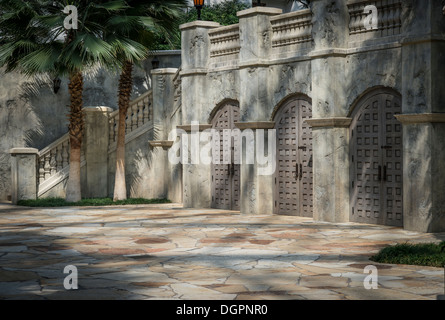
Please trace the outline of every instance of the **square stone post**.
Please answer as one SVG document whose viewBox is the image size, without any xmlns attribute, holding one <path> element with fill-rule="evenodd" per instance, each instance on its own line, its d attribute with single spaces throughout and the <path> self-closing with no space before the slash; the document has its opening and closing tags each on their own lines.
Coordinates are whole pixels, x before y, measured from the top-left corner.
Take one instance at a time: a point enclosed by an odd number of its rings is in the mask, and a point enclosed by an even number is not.
<svg viewBox="0 0 445 320">
<path fill-rule="evenodd" d="M 240 89 L 240 107 L 242 116 L 241 121 L 265 121 L 269 120 L 270 114 L 270 105 L 269 92 L 266 88 L 268 84 L 269 72 L 269 63 L 272 47 L 272 29 L 270 21 L 271 17 L 281 14 L 282 10 L 277 8 L 263 7 L 255 7 L 236 13 L 239 18 L 240 49 L 239 58 Z"/>
<path fill-rule="evenodd" d="M 37 197 L 37 160 L 38 150 L 33 148 L 15 148 L 8 151 L 11 155 L 12 197 L 12 203 L 16 205 L 19 200 L 35 200 Z"/>
<path fill-rule="evenodd" d="M 403 73 L 402 96 L 402 115 L 398 116 L 403 125 L 404 188 L 403 192 L 404 202 L 404 229 L 420 232 L 445 232 L 445 226 L 445 116 L 445 75 L 443 71 L 445 66 L 445 38 L 443 34 L 445 27 L 445 17 L 442 12 L 443 4 L 441 0 L 415 1 L 403 4 L 408 18 L 403 25 L 406 36 L 402 43 L 402 69 Z"/>
<path fill-rule="evenodd" d="M 154 128 L 153 141 L 150 141 L 151 145 L 151 158 L 149 170 L 149 176 L 153 178 L 151 185 L 147 187 L 149 193 L 148 197 L 153 198 L 167 198 L 172 201 L 177 202 L 181 202 L 182 196 L 177 191 L 178 188 L 169 188 L 169 186 L 181 184 L 182 177 L 177 177 L 176 170 L 178 165 L 170 165 L 168 157 L 168 137 L 169 133 L 172 129 L 171 117 L 174 110 L 174 84 L 173 80 L 178 70 L 174 68 L 157 69 L 152 71 L 153 83 L 153 122 Z"/>
<path fill-rule="evenodd" d="M 346 118 L 348 114 L 347 97 L 347 85 L 345 79 L 345 71 L 347 67 L 347 54 L 349 31 L 349 16 L 346 0 L 331 1 L 325 0 L 316 0 L 310 3 L 313 14 L 313 30 L 314 48 L 310 55 L 312 60 L 311 64 L 312 80 L 312 120 L 307 121 L 313 128 L 313 174 L 314 220 L 332 222 L 349 222 L 349 126 L 351 119 Z"/>
<path fill-rule="evenodd" d="M 85 117 L 85 136 L 84 140 L 85 146 L 86 172 L 86 190 L 82 193 L 88 198 L 103 198 L 108 196 L 108 159 L 109 137 L 109 115 L 113 110 L 107 107 L 84 107 Z"/>
<path fill-rule="evenodd" d="M 207 78 L 207 70 L 210 57 L 210 41 L 208 31 L 221 25 L 217 23 L 206 21 L 195 21 L 180 26 L 182 34 L 182 58 L 181 75 L 182 97 L 182 126 L 191 126 L 192 122 L 200 124 L 207 125 L 209 120 L 206 117 L 208 107 L 207 88 L 208 83 Z M 194 164 L 189 162 L 182 165 L 183 185 L 183 205 L 187 208 L 207 208 L 211 207 L 211 165 L 202 163 Z M 202 131 L 202 127 L 198 124 L 199 130 Z M 190 142 L 190 134 L 188 134 Z"/>
<path fill-rule="evenodd" d="M 241 130 L 241 137 L 239 140 L 241 144 L 240 189 L 240 210 L 242 214 L 252 214 L 269 215 L 273 214 L 274 185 L 273 180 L 276 168 L 276 138 L 274 126 L 275 122 L 265 121 L 259 121 L 255 122 L 239 122 L 235 125 Z M 271 142 L 271 148 L 269 148 L 269 142 Z M 248 159 L 250 155 L 252 158 Z"/>
</svg>

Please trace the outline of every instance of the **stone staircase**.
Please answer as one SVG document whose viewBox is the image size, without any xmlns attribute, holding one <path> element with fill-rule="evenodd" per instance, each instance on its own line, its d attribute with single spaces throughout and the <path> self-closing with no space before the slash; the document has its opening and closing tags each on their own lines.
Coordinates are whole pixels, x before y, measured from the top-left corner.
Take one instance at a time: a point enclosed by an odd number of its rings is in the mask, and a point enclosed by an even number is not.
<svg viewBox="0 0 445 320">
<path fill-rule="evenodd" d="M 37 157 L 37 197 L 41 197 L 67 178 L 69 173 L 69 162 L 70 146 L 69 135 L 68 133 L 38 152 Z M 153 92 L 150 90 L 131 102 L 127 113 L 126 122 L 126 143 L 127 143 L 145 133 L 153 128 L 152 110 L 153 102 Z M 109 113 L 109 144 L 108 153 L 110 154 L 116 150 L 116 146 L 119 116 L 118 110 Z M 81 157 L 81 167 L 86 165 L 84 148 L 83 146 Z"/>
</svg>

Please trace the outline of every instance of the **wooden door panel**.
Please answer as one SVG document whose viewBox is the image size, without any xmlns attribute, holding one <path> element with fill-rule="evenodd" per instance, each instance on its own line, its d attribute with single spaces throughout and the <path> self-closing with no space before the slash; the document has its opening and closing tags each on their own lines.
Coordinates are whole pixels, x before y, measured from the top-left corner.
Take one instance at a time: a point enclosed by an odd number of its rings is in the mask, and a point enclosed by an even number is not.
<svg viewBox="0 0 445 320">
<path fill-rule="evenodd" d="M 313 208 L 312 201 L 312 138 L 311 127 L 303 121 L 311 117 L 312 112 L 310 103 L 305 100 L 299 99 L 293 99 L 281 107 L 281 111 L 277 113 L 276 119 L 277 149 L 277 169 L 275 175 L 274 210 L 274 214 L 305 216 L 312 217 Z"/>
<path fill-rule="evenodd" d="M 376 92 L 358 104 L 351 128 L 351 210 L 350 214 L 351 220 L 355 222 L 399 226 L 403 226 L 402 213 L 403 206 L 402 197 L 402 126 L 393 115 L 401 113 L 400 99 L 393 95 L 382 92 Z"/>
</svg>

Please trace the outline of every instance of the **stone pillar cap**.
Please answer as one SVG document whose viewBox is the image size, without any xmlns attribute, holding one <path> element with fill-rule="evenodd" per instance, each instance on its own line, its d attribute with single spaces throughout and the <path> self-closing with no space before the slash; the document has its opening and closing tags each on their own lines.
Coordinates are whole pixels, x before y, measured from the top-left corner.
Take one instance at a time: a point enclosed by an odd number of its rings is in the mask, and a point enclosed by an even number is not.
<svg viewBox="0 0 445 320">
<path fill-rule="evenodd" d="M 259 6 L 237 12 L 237 16 L 241 18 L 242 17 L 246 17 L 252 15 L 257 15 L 261 14 L 266 15 L 277 15 L 282 14 L 283 10 L 278 8 L 266 7 L 259 7 Z"/>
<path fill-rule="evenodd" d="M 37 154 L 39 153 L 38 149 L 32 148 L 13 148 L 9 150 L 9 152 L 11 155 L 20 154 Z"/>
<path fill-rule="evenodd" d="M 195 28 L 201 27 L 202 28 L 214 28 L 222 26 L 219 23 L 211 21 L 206 21 L 198 20 L 196 21 L 195 21 L 183 24 L 179 26 L 180 30 Z"/>
<path fill-rule="evenodd" d="M 88 107 L 83 107 L 84 111 L 91 112 L 112 112 L 113 110 L 113 109 L 109 107 L 99 106 L 90 106 Z"/>
<path fill-rule="evenodd" d="M 177 68 L 160 68 L 156 69 L 153 69 L 151 72 L 152 75 L 165 74 L 176 74 L 178 70 Z"/>
</svg>

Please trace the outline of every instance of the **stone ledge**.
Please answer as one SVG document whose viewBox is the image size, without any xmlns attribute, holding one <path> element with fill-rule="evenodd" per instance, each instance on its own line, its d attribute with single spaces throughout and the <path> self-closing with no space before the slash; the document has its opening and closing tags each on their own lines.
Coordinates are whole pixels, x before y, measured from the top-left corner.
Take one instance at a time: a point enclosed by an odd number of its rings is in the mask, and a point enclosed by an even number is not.
<svg viewBox="0 0 445 320">
<path fill-rule="evenodd" d="M 243 18 L 254 15 L 278 15 L 282 14 L 283 10 L 282 9 L 267 7 L 254 7 L 248 9 L 237 12 L 237 16 L 240 18 Z"/>
<path fill-rule="evenodd" d="M 403 124 L 412 124 L 433 123 L 445 123 L 445 113 L 425 113 L 423 114 L 403 114 L 395 115 L 396 118 Z"/>
<path fill-rule="evenodd" d="M 180 76 L 185 77 L 185 76 L 202 75 L 207 75 L 208 71 L 208 69 L 204 68 L 194 68 L 196 69 L 181 70 L 180 72 Z"/>
<path fill-rule="evenodd" d="M 198 21 L 195 21 L 183 24 L 179 26 L 179 27 L 181 31 L 186 29 L 199 28 L 216 28 L 221 26 L 220 24 L 216 22 L 208 21 L 196 20 Z"/>
<path fill-rule="evenodd" d="M 38 149 L 32 148 L 13 148 L 9 150 L 9 154 L 13 155 L 11 156 L 22 154 L 37 154 L 39 153 Z"/>
<path fill-rule="evenodd" d="M 171 141 L 164 140 L 160 141 L 149 141 L 149 144 L 151 148 L 161 147 L 162 148 L 165 150 L 167 150 L 173 146 L 174 142 L 175 141 Z"/>
<path fill-rule="evenodd" d="M 312 59 L 328 57 L 345 57 L 348 55 L 348 51 L 347 49 L 339 48 L 333 48 L 331 49 L 319 50 L 310 52 L 309 55 Z"/>
<path fill-rule="evenodd" d="M 305 121 L 307 123 L 314 128 L 330 127 L 345 128 L 349 127 L 352 121 L 352 118 L 338 117 L 334 117 L 336 118 L 327 118 L 313 119 L 309 119 Z"/>
<path fill-rule="evenodd" d="M 247 129 L 273 129 L 275 126 L 275 122 L 271 121 L 258 121 L 256 122 L 239 122 L 235 123 L 235 126 L 240 129 L 242 130 Z"/>
<path fill-rule="evenodd" d="M 178 70 L 177 68 L 159 68 L 151 71 L 152 76 L 153 75 L 166 74 L 176 74 Z"/>
<path fill-rule="evenodd" d="M 204 124 L 194 125 L 188 124 L 186 125 L 179 125 L 175 127 L 178 129 L 179 129 L 183 130 L 187 132 L 191 132 L 192 131 L 192 127 L 197 127 L 199 131 L 202 131 L 213 128 L 211 124 Z"/>
<path fill-rule="evenodd" d="M 94 107 L 85 107 L 82 109 L 86 112 L 111 112 L 115 111 L 113 109 L 109 107 L 100 106 L 96 106 Z"/>
</svg>

